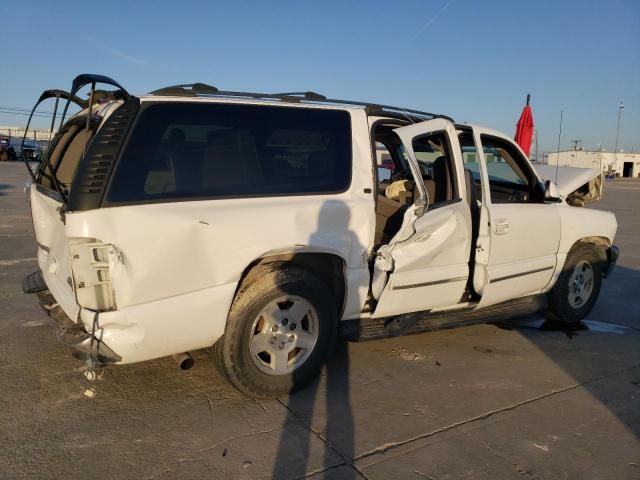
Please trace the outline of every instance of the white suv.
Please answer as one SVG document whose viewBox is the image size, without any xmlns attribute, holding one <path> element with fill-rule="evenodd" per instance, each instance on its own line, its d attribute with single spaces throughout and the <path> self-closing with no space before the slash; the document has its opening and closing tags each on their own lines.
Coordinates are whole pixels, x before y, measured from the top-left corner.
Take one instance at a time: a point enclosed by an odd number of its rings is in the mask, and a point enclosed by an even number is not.
<svg viewBox="0 0 640 480">
<path fill-rule="evenodd" d="M 142 96 L 132 96 L 107 76 L 81 75 L 74 80 L 72 91 L 41 96 L 77 100 L 76 92 L 89 83 L 92 97 L 60 129 L 29 190 L 40 270 L 25 278 L 24 290 L 36 294 L 59 326 L 59 338 L 93 366 L 136 362 L 178 354 L 186 367 L 192 363 L 187 351 L 211 346 L 222 373 L 237 388 L 251 396 L 276 396 L 298 387 L 318 373 L 340 331 L 350 339 L 376 338 L 500 318 L 548 306 L 548 314 L 559 321 L 578 322 L 593 308 L 604 276 L 610 271 L 619 253 L 613 242 L 617 226 L 614 214 L 571 206 L 598 195 L 588 173 L 567 189 L 541 179 L 520 149 L 507 135 L 478 126 L 457 123 L 443 115 L 359 102 L 332 100 L 315 93 L 265 94 L 221 91 L 203 84 L 173 86 Z M 116 87 L 97 102 L 96 82 Z M 387 168 L 381 168 L 380 151 L 384 152 Z"/>
</svg>

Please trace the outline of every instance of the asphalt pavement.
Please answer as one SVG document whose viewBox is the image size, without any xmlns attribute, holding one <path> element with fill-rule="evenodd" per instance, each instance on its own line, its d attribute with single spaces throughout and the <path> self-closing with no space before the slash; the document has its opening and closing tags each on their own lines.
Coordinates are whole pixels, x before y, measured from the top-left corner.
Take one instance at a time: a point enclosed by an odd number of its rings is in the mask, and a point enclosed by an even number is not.
<svg viewBox="0 0 640 480">
<path fill-rule="evenodd" d="M 494 325 L 481 325 L 372 342 L 340 344 L 333 359 L 317 382 L 291 397 L 261 402 L 243 397 L 221 379 L 206 350 L 194 352 L 196 366 L 190 371 L 180 372 L 171 358 L 105 369 L 103 377 L 89 382 L 67 349 L 56 340 L 54 327 L 33 298 L 21 292 L 21 279 L 36 268 L 32 226 L 23 189 L 28 174 L 19 163 L 0 163 L 0 479 L 252 479 L 256 478 L 369 479 L 640 479 L 640 181 L 608 181 L 605 198 L 592 207 L 616 212 L 619 226 L 616 242 L 622 251 L 617 269 L 605 283 L 599 301 L 582 328 L 569 331 L 550 326 L 540 317 L 529 317 Z"/>
</svg>

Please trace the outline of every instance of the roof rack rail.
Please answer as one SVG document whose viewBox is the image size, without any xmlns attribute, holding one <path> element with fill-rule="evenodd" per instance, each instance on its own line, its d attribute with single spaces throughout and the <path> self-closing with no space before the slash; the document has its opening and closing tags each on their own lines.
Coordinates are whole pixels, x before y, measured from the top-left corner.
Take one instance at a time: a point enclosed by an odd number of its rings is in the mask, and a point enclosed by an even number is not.
<svg viewBox="0 0 640 480">
<path fill-rule="evenodd" d="M 452 118 L 446 115 L 392 106 L 359 101 L 332 99 L 313 91 L 300 92 L 268 93 L 229 91 L 219 90 L 215 87 L 202 83 L 187 84 L 171 86 L 150 92 L 151 95 L 190 96 L 238 97 L 243 98 L 265 99 L 276 100 L 293 103 L 305 102 L 360 106 L 365 107 L 367 115 L 375 115 L 384 114 L 399 118 L 407 119 L 413 122 L 423 120 L 427 118 L 443 118 L 455 122 Z"/>
<path fill-rule="evenodd" d="M 203 83 L 198 82 L 198 83 L 169 86 L 150 92 L 153 95 L 165 95 L 188 96 L 195 96 L 198 94 L 214 94 L 220 91 L 216 87 Z"/>
<path fill-rule="evenodd" d="M 302 97 L 306 100 L 317 101 L 326 101 L 327 97 L 323 95 L 316 92 L 311 91 L 299 92 L 279 93 L 275 95 L 289 96 Z"/>
<path fill-rule="evenodd" d="M 151 95 L 189 96 L 206 96 L 229 97 L 237 97 L 263 99 L 274 99 L 293 102 L 300 102 L 300 97 L 290 94 L 272 94 L 252 92 L 228 91 L 222 91 L 212 86 L 202 83 L 177 85 L 166 87 L 150 92 Z"/>
</svg>

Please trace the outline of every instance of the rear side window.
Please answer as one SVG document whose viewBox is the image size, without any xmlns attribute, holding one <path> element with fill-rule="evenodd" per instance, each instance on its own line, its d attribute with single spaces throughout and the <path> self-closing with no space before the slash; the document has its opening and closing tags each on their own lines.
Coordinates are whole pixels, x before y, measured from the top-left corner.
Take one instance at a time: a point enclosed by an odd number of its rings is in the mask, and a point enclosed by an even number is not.
<svg viewBox="0 0 640 480">
<path fill-rule="evenodd" d="M 107 198 L 108 202 L 166 201 L 175 199 L 241 197 L 269 195 L 287 195 L 343 192 L 349 187 L 351 175 L 351 136 L 349 115 L 345 111 L 246 105 L 179 103 L 152 104 L 142 111 L 116 169 Z"/>
</svg>

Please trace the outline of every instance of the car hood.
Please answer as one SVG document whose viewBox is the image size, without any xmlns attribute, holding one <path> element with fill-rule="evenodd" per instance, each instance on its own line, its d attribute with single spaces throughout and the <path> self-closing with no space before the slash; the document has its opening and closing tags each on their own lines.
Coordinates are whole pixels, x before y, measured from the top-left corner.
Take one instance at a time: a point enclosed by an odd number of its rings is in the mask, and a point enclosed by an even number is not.
<svg viewBox="0 0 640 480">
<path fill-rule="evenodd" d="M 551 165 L 535 165 L 535 169 L 543 180 L 551 180 L 556 182 L 559 191 L 562 196 L 566 198 L 568 202 L 577 206 L 581 206 L 586 203 L 596 201 L 602 198 L 604 187 L 604 178 L 602 172 L 596 169 L 569 167 L 558 167 Z"/>
</svg>

